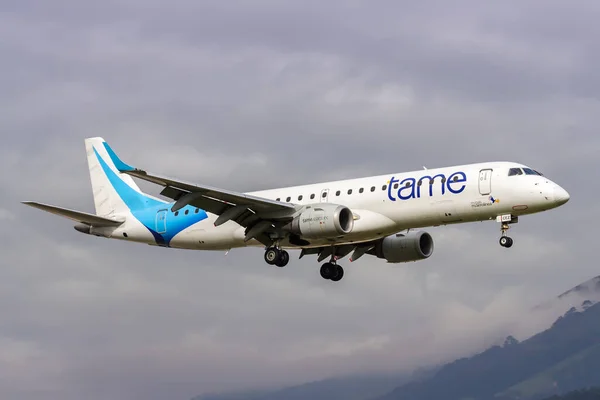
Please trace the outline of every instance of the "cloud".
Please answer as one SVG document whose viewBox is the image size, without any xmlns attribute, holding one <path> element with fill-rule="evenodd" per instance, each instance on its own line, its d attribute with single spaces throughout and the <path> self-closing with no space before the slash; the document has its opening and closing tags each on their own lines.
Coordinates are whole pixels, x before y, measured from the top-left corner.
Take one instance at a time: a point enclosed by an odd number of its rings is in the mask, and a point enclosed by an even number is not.
<svg viewBox="0 0 600 400">
<path fill-rule="evenodd" d="M 7 210 L 0 208 L 0 220 L 14 220 L 15 218 L 15 217 L 12 213 Z"/>
<path fill-rule="evenodd" d="M 57 0 L 50 6 L 28 1 L 10 2 L 0 16 L 4 75 L 0 76 L 3 144 L 0 150 L 0 212 L 3 264 L 0 270 L 0 344 L 1 396 L 9 398 L 188 398 L 200 392 L 282 384 L 365 370 L 402 370 L 452 359 L 485 348 L 512 333 L 521 339 L 550 323 L 554 314 L 534 318 L 523 311 L 597 274 L 593 221 L 600 216 L 596 188 L 588 172 L 597 169 L 598 127 L 597 24 L 592 20 L 596 6 L 564 7 L 561 2 L 482 4 L 467 0 L 458 3 L 338 2 L 211 2 L 108 1 L 102 7 L 70 0 Z M 480 161 L 506 159 L 530 164 L 567 188 L 573 199 L 563 208 L 523 219 L 510 230 L 516 244 L 508 251 L 498 246 L 499 227 L 492 222 L 429 229 L 437 246 L 431 260 L 393 266 L 367 256 L 354 263 L 344 262 L 346 277 L 335 285 L 320 278 L 315 257 L 293 258 L 285 269 L 265 266 L 261 249 L 234 249 L 230 253 L 178 251 L 100 239 L 75 232 L 70 222 L 20 205 L 20 200 L 36 200 L 87 211 L 94 209 L 82 139 L 102 135 L 127 162 L 158 172 L 219 187 L 244 191 Z"/>
</svg>

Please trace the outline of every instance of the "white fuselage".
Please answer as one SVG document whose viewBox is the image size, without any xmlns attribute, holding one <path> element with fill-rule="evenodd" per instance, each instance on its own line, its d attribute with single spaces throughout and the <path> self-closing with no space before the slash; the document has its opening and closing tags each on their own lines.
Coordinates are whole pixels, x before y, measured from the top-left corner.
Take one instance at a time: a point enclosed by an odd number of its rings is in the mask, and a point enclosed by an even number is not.
<svg viewBox="0 0 600 400">
<path fill-rule="evenodd" d="M 510 168 L 528 168 L 521 164 L 510 162 L 491 162 L 393 174 L 260 191 L 248 193 L 263 198 L 302 205 L 324 202 L 343 205 L 351 209 L 355 219 L 352 232 L 334 240 L 311 240 L 310 247 L 329 245 L 340 245 L 374 240 L 407 229 L 488 220 L 493 220 L 502 215 L 522 216 L 554 208 L 569 200 L 566 191 L 546 177 L 536 174 L 509 175 Z M 233 221 L 215 227 L 216 215 L 207 213 L 207 217 L 178 232 L 170 241 L 169 247 L 192 249 L 215 250 L 249 246 L 264 246 L 256 240 L 244 241 L 245 229 Z M 151 244 L 156 244 L 155 239 L 137 219 L 124 214 L 127 222 L 117 228 L 94 228 L 93 233 L 108 237 Z M 176 215 L 169 211 L 164 214 L 163 229 L 168 229 L 171 224 L 181 223 L 183 218 L 194 218 L 195 207 L 186 206 Z M 284 240 L 281 247 L 297 248 Z M 173 203 L 165 203 L 165 209 L 169 209 Z"/>
</svg>

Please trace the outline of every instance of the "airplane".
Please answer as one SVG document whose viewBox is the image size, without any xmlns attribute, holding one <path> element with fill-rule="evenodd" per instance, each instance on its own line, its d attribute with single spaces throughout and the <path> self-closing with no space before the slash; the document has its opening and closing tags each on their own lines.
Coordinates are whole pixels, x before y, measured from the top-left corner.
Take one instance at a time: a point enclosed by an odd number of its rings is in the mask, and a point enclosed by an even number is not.
<svg viewBox="0 0 600 400">
<path fill-rule="evenodd" d="M 413 262 L 429 258 L 435 249 L 432 236 L 421 228 L 480 221 L 498 221 L 501 230 L 500 245 L 510 249 L 514 240 L 506 234 L 511 225 L 517 223 L 520 217 L 556 208 L 568 202 L 571 197 L 567 191 L 534 169 L 515 162 L 488 162 L 367 177 L 244 193 L 191 183 L 151 173 L 123 162 L 102 137 L 84 139 L 95 207 L 95 214 L 29 201 L 21 203 L 79 222 L 73 227 L 79 232 L 97 236 L 171 248 L 202 250 L 227 250 L 251 246 L 264 247 L 264 259 L 267 264 L 283 267 L 289 263 L 289 249 L 300 249 L 300 258 L 315 254 L 319 263 L 328 259 L 320 268 L 322 278 L 336 282 L 342 279 L 344 271 L 337 261 L 351 253 L 350 263 L 366 254 L 392 263 Z M 169 201 L 142 192 L 133 178 L 147 181 L 162 187 L 160 194 Z"/>
</svg>

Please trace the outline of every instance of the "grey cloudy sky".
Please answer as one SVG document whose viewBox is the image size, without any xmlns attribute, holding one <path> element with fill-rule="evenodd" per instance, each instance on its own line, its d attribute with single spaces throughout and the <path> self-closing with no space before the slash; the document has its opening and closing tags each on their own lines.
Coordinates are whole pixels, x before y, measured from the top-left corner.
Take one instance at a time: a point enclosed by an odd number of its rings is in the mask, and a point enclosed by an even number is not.
<svg viewBox="0 0 600 400">
<path fill-rule="evenodd" d="M 0 242 L 3 255 L 0 274 L 0 396 L 4 399 L 187 399 L 202 392 L 291 383 L 368 370 L 402 370 L 450 359 L 482 349 L 512 333 L 526 337 L 549 320 L 524 318 L 524 310 L 598 274 L 594 220 L 600 218 L 597 181 L 600 119 L 599 3 L 583 1 L 419 1 L 209 1 L 109 0 L 101 2 L 4 0 L 0 5 L 0 170 Z M 83 141 L 88 136 L 104 136 L 125 160 L 157 172 L 235 190 L 249 190 L 489 160 L 512 160 L 529 164 L 563 185 L 573 197 L 566 207 L 524 219 L 511 232 L 517 244 L 509 251 L 498 246 L 499 226 L 489 223 L 431 229 L 437 247 L 431 259 L 418 263 L 392 266 L 367 257 L 347 266 L 345 279 L 335 285 L 320 278 L 315 258 L 293 259 L 284 270 L 265 266 L 260 249 L 234 250 L 228 253 L 177 251 L 104 240 L 78 234 L 67 221 L 19 205 L 20 200 L 38 200 L 92 212 L 93 208 Z"/>
</svg>

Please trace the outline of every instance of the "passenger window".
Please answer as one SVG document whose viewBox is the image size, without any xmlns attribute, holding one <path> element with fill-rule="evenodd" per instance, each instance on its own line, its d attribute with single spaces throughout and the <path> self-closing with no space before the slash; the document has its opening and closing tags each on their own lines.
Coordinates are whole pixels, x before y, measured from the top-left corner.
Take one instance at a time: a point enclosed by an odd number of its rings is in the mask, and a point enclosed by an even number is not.
<svg viewBox="0 0 600 400">
<path fill-rule="evenodd" d="M 292 197 L 287 197 L 286 200 L 286 202 L 290 202 L 291 198 Z"/>
<path fill-rule="evenodd" d="M 176 216 L 180 215 L 179 214 L 179 211 L 177 211 L 173 214 Z"/>
<path fill-rule="evenodd" d="M 339 190 L 337 191 L 336 192 L 336 196 L 339 196 L 341 192 Z"/>
<path fill-rule="evenodd" d="M 362 189 L 361 187 L 359 190 L 359 193 L 363 193 L 364 191 L 363 187 Z"/>
<path fill-rule="evenodd" d="M 328 197 L 327 196 L 327 192 L 323 192 L 322 194 L 322 198 Z"/>
<path fill-rule="evenodd" d="M 421 186 L 422 184 L 422 180 L 419 180 L 418 182 L 418 186 Z"/>
<path fill-rule="evenodd" d="M 410 187 L 411 184 L 410 181 L 408 182 L 406 182 L 405 187 L 408 187 L 406 188 Z"/>
<path fill-rule="evenodd" d="M 523 174 L 522 170 L 519 168 L 510 168 L 508 175 L 508 176 L 512 176 L 521 175 Z"/>
<path fill-rule="evenodd" d="M 199 210 L 197 207 L 195 210 L 196 215 L 198 212 L 199 214 Z"/>
<path fill-rule="evenodd" d="M 315 194 L 311 194 L 310 199 L 314 199 L 315 198 Z"/>
<path fill-rule="evenodd" d="M 376 190 L 375 186 L 372 186 L 371 188 L 371 192 L 374 192 Z"/>
<path fill-rule="evenodd" d="M 352 193 L 352 189 L 349 189 L 347 193 L 349 194 L 347 195 L 351 195 Z"/>
<path fill-rule="evenodd" d="M 298 201 L 301 201 L 303 199 L 303 195 L 299 195 L 298 197 Z"/>
<path fill-rule="evenodd" d="M 399 185 L 400 184 L 396 183 L 394 185 L 394 189 L 398 189 Z"/>
<path fill-rule="evenodd" d="M 387 185 L 383 185 L 382 188 L 383 192 L 384 191 L 387 189 Z"/>
<path fill-rule="evenodd" d="M 276 201 L 280 201 L 280 198 L 277 198 Z"/>
<path fill-rule="evenodd" d="M 185 215 L 188 215 L 189 214 L 189 210 L 185 210 Z"/>
</svg>

